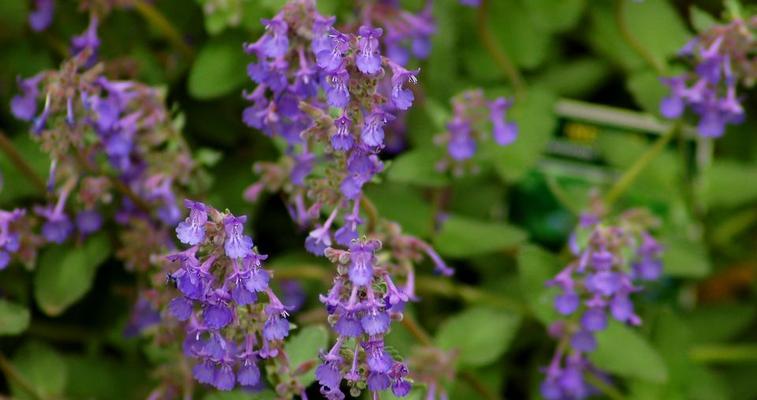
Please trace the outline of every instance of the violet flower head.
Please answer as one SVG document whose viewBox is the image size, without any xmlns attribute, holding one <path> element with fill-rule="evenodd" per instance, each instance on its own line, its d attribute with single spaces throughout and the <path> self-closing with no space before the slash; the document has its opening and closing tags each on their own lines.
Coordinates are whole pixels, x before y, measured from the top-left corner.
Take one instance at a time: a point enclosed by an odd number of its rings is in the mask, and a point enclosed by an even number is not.
<svg viewBox="0 0 757 400">
<path fill-rule="evenodd" d="M 253 241 L 250 237 L 244 234 L 244 224 L 246 221 L 246 216 L 237 217 L 230 215 L 223 220 L 224 230 L 226 234 L 224 245 L 225 255 L 233 259 L 240 259 L 252 254 Z"/>
<path fill-rule="evenodd" d="M 205 237 L 205 224 L 208 220 L 207 211 L 204 204 L 186 199 L 185 201 L 185 205 L 190 212 L 189 216 L 184 221 L 180 222 L 176 228 L 177 237 L 182 243 L 190 245 L 195 245 L 203 241 Z"/>
<path fill-rule="evenodd" d="M 38 32 L 44 31 L 51 25 L 55 8 L 55 0 L 34 0 L 35 9 L 29 13 L 28 20 L 30 26 L 33 31 Z"/>
<path fill-rule="evenodd" d="M 358 69 L 363 73 L 368 75 L 372 75 L 378 72 L 381 68 L 381 57 L 379 49 L 379 39 L 383 33 L 382 28 L 373 28 L 366 26 L 361 26 L 358 31 L 358 48 L 355 62 Z"/>
<path fill-rule="evenodd" d="M 26 79 L 17 78 L 18 85 L 22 93 L 14 96 L 11 101 L 11 110 L 13 115 L 17 118 L 24 121 L 32 121 L 36 115 L 37 107 L 37 98 L 39 94 L 39 83 L 43 78 L 44 74 L 39 74 L 30 78 Z"/>
<path fill-rule="evenodd" d="M 21 236 L 15 224 L 25 215 L 26 211 L 22 209 L 15 209 L 17 210 L 10 211 L 0 210 L 0 270 L 4 269 L 9 265 L 12 255 L 18 252 L 21 246 Z"/>
<path fill-rule="evenodd" d="M 96 63 L 98 51 L 100 46 L 100 40 L 97 34 L 97 31 L 99 22 L 97 17 L 93 16 L 91 18 L 88 26 L 82 34 L 75 36 L 71 39 L 71 50 L 72 55 L 77 55 L 86 49 L 88 49 L 92 52 L 88 60 L 85 65 L 87 67 L 91 67 Z"/>
</svg>

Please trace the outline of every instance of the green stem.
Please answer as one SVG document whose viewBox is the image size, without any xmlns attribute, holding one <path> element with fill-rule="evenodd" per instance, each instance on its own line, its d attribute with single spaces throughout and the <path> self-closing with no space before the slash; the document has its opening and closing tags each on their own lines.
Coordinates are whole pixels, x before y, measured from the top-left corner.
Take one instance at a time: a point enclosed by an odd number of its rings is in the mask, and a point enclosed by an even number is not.
<svg viewBox="0 0 757 400">
<path fill-rule="evenodd" d="M 173 25 L 155 6 L 142 0 L 134 0 L 134 7 L 137 11 L 147 22 L 161 32 L 166 39 L 188 58 L 190 59 L 194 57 L 194 51 L 183 39 L 180 32 Z"/>
<path fill-rule="evenodd" d="M 46 400 L 35 388 L 12 364 L 4 355 L 0 353 L 0 368 L 10 382 L 14 382 L 22 389 L 29 394 L 32 399 L 37 400 Z"/>
<path fill-rule="evenodd" d="M 11 140 L 6 136 L 4 132 L 0 130 L 0 149 L 7 155 L 10 160 L 21 173 L 26 176 L 29 180 L 42 194 L 46 193 L 46 186 L 45 182 L 34 170 L 17 150 Z"/>
<path fill-rule="evenodd" d="M 690 349 L 689 355 L 692 360 L 696 362 L 707 363 L 750 363 L 757 364 L 757 343 L 748 343 L 744 344 L 722 344 L 702 345 L 696 346 Z"/>
<path fill-rule="evenodd" d="M 570 212 L 575 215 L 580 215 L 581 211 L 580 207 L 575 204 L 571 201 L 570 197 L 562 188 L 557 181 L 557 179 L 554 175 L 546 174 L 545 178 L 547 186 L 551 193 L 560 204 L 566 209 Z"/>
<path fill-rule="evenodd" d="M 665 71 L 665 67 L 658 61 L 656 57 L 645 48 L 636 38 L 631 32 L 625 19 L 625 10 L 624 8 L 626 0 L 615 0 L 615 11 L 614 15 L 616 23 L 622 37 L 629 46 L 659 75 L 663 75 Z"/>
<path fill-rule="evenodd" d="M 616 388 L 603 380 L 591 372 L 588 372 L 583 375 L 587 382 L 599 390 L 609 398 L 612 400 L 625 400 L 625 396 Z"/>
<path fill-rule="evenodd" d="M 527 86 L 522 76 L 508 56 L 498 45 L 489 25 L 489 0 L 482 0 L 478 8 L 476 24 L 477 26 L 477 32 L 485 48 L 502 72 L 511 82 L 515 91 L 516 97 L 522 97 L 526 90 Z"/>
<path fill-rule="evenodd" d="M 666 133 L 659 137 L 656 141 L 616 182 L 606 195 L 605 199 L 605 203 L 608 208 L 626 191 L 639 175 L 664 149 L 669 142 L 677 135 L 681 128 L 680 120 L 674 124 Z"/>
</svg>

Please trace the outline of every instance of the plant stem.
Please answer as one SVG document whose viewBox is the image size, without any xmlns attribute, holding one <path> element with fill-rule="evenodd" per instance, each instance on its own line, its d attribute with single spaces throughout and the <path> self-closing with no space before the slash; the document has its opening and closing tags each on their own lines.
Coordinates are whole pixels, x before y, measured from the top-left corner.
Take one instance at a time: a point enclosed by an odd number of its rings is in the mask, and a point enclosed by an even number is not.
<svg viewBox="0 0 757 400">
<path fill-rule="evenodd" d="M 137 11 L 151 25 L 161 32 L 166 39 L 170 42 L 185 56 L 190 59 L 194 57 L 194 51 L 183 39 L 180 32 L 173 25 L 155 6 L 142 0 L 134 0 L 134 7 Z"/>
<path fill-rule="evenodd" d="M 42 194 L 46 193 L 46 186 L 45 182 L 24 159 L 22 155 L 18 152 L 13 143 L 5 134 L 1 129 L 0 131 L 0 149 L 4 152 L 19 171 L 26 176 L 29 180 Z"/>
<path fill-rule="evenodd" d="M 407 313 L 405 313 L 402 320 L 402 324 L 408 331 L 412 335 L 424 346 L 432 347 L 434 344 L 431 337 L 417 322 L 412 316 Z M 495 394 L 491 393 L 487 387 L 473 374 L 468 371 L 458 371 L 459 376 L 484 399 L 493 400 L 497 400 L 498 398 Z"/>
<path fill-rule="evenodd" d="M 30 395 L 33 400 L 46 400 L 34 387 L 12 364 L 1 352 L 0 354 L 0 368 L 9 381 L 15 382 L 18 386 Z"/>
<path fill-rule="evenodd" d="M 516 97 L 522 97 L 526 90 L 526 84 L 522 76 L 508 56 L 498 45 L 489 25 L 488 15 L 489 17 L 489 0 L 481 0 L 478 10 L 476 23 L 478 36 L 489 54 L 503 73 L 510 81 L 515 91 Z"/>
<path fill-rule="evenodd" d="M 722 344 L 702 345 L 696 346 L 690 349 L 689 354 L 691 359 L 696 362 L 707 363 L 750 363 L 757 364 L 757 343 L 747 343 L 743 344 Z"/>
<path fill-rule="evenodd" d="M 652 53 L 651 53 L 633 36 L 625 19 L 625 4 L 626 0 L 615 0 L 615 10 L 614 15 L 617 26 L 625 42 L 659 75 L 663 75 L 665 71 L 665 67 L 658 61 Z"/>
<path fill-rule="evenodd" d="M 665 147 L 671 140 L 681 130 L 681 124 L 679 120 L 666 133 L 659 137 L 653 145 L 620 177 L 609 191 L 605 197 L 605 203 L 608 208 L 626 191 L 642 171 L 663 151 Z"/>
<path fill-rule="evenodd" d="M 370 233 L 374 232 L 378 224 L 379 220 L 379 214 L 377 209 L 374 203 L 364 194 L 363 194 L 360 200 L 362 206 L 368 218 L 366 228 L 366 232 Z"/>
<path fill-rule="evenodd" d="M 603 380 L 591 372 L 587 372 L 583 375 L 587 382 L 599 390 L 609 398 L 612 400 L 625 400 L 625 396 L 616 388 Z"/>
</svg>

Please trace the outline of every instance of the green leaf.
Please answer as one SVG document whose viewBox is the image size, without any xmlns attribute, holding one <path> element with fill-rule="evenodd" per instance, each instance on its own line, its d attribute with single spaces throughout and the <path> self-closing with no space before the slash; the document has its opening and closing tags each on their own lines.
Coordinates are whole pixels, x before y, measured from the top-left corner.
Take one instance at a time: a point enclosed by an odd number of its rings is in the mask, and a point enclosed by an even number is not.
<svg viewBox="0 0 757 400">
<path fill-rule="evenodd" d="M 535 80 L 539 85 L 550 90 L 558 95 L 566 97 L 582 97 L 587 95 L 591 92 L 596 89 L 609 78 L 612 72 L 609 63 L 602 59 L 596 58 L 583 57 L 579 58 L 562 59 L 555 63 Z"/>
<path fill-rule="evenodd" d="M 189 93 L 196 98 L 205 100 L 219 97 L 228 94 L 242 86 L 247 78 L 245 67 L 248 61 L 245 54 L 242 50 L 243 39 L 233 34 L 224 34 L 212 39 L 205 44 L 198 54 L 191 68 L 188 80 Z"/>
<path fill-rule="evenodd" d="M 440 151 L 436 149 L 418 149 L 407 152 L 393 160 L 390 165 L 387 172 L 387 179 L 394 182 L 412 184 L 428 187 L 438 187 L 448 185 L 448 180 L 447 176 L 439 172 L 436 168 L 436 164 L 442 159 L 442 155 Z"/>
<path fill-rule="evenodd" d="M 260 392 L 251 392 L 244 390 L 235 390 L 227 392 L 216 391 L 209 393 L 203 397 L 203 400 L 273 400 L 277 398 L 276 394 L 271 390 L 267 389 Z"/>
<path fill-rule="evenodd" d="M 7 205 L 19 199 L 35 195 L 39 195 L 39 191 L 34 185 L 30 183 L 26 175 L 20 173 L 4 152 L 0 152 L 0 204 Z M 47 176 L 50 162 L 48 156 L 40 151 L 38 143 L 34 142 L 29 134 L 22 134 L 11 138 L 13 145 L 22 157 L 41 178 Z"/>
<path fill-rule="evenodd" d="M 522 2 L 529 12 L 533 24 L 545 32 L 561 32 L 573 28 L 579 21 L 586 6 L 587 0 L 530 0 Z"/>
<path fill-rule="evenodd" d="M 542 64 L 547 58 L 550 45 L 552 45 L 553 37 L 545 32 L 532 22 L 529 12 L 522 2 L 516 1 L 491 1 L 488 16 L 488 23 L 493 32 L 496 42 L 513 61 L 516 65 L 526 69 L 533 69 Z M 471 66 L 491 59 L 488 55 L 483 58 L 467 58 L 467 62 Z M 465 46 L 465 48 L 473 46 Z"/>
<path fill-rule="evenodd" d="M 628 89 L 633 96 L 637 104 L 645 111 L 654 115 L 659 115 L 659 105 L 661 101 L 668 93 L 667 89 L 659 80 L 657 75 L 654 71 L 645 69 L 634 73 L 629 77 L 626 83 Z"/>
<path fill-rule="evenodd" d="M 520 324 L 520 317 L 509 312 L 479 307 L 469 309 L 448 319 L 442 324 L 436 337 L 436 342 L 441 348 L 449 350 L 454 349 L 458 351 L 458 362 L 465 366 L 483 366 L 491 363 L 498 359 L 508 348 Z"/>
<path fill-rule="evenodd" d="M 519 135 L 514 143 L 506 147 L 490 146 L 483 150 L 488 151 L 498 174 L 507 180 L 518 180 L 530 169 L 535 166 L 552 137 L 557 125 L 556 117 L 553 110 L 556 98 L 552 93 L 534 87 L 522 100 L 517 101 L 508 115 L 519 125 Z"/>
<path fill-rule="evenodd" d="M 68 375 L 65 393 L 72 399 L 131 399 L 139 397 L 143 384 L 147 378 L 145 368 L 140 364 L 123 360 L 77 355 L 66 355 L 65 360 Z"/>
<path fill-rule="evenodd" d="M 52 348 L 44 343 L 36 342 L 28 342 L 16 352 L 13 358 L 13 363 L 19 373 L 34 389 L 42 398 L 50 398 L 59 396 L 63 393 L 67 380 L 67 369 L 64 359 Z M 11 379 L 10 384 L 11 392 L 16 400 L 25 400 L 34 399 L 26 391 Z"/>
<path fill-rule="evenodd" d="M 711 167 L 706 173 L 706 181 L 704 193 L 704 198 L 710 207 L 720 207 L 724 208 L 741 206 L 757 200 L 757 185 L 751 184 L 745 184 L 745 182 L 754 182 L 757 178 L 757 165 L 740 162 L 732 160 L 719 159 L 715 161 Z"/>
<path fill-rule="evenodd" d="M 708 30 L 712 27 L 719 24 L 718 23 L 717 19 L 705 11 L 698 7 L 692 5 L 689 10 L 690 10 L 691 21 L 694 28 L 699 32 L 704 32 Z"/>
<path fill-rule="evenodd" d="M 23 1 L 0 1 L 0 24 L 3 28 L 0 32 L 0 39 L 4 39 L 16 36 L 21 34 L 27 24 L 28 4 L 30 3 Z"/>
<path fill-rule="evenodd" d="M 706 276 L 711 271 L 711 263 L 705 247 L 704 243 L 691 241 L 684 238 L 676 237 L 664 237 L 661 241 L 665 248 L 663 255 L 663 262 L 664 274 L 672 276 L 677 276 L 693 278 Z"/>
<path fill-rule="evenodd" d="M 28 309 L 21 305 L 10 302 L 4 299 L 0 299 L 0 336 L 7 335 L 18 335 L 27 329 L 30 319 L 30 313 Z"/>
<path fill-rule="evenodd" d="M 418 189 L 404 185 L 389 182 L 374 186 L 372 185 L 367 188 L 367 197 L 373 201 L 382 217 L 398 222 L 402 227 L 404 231 L 422 237 L 427 237 L 431 235 L 433 220 L 433 212 L 430 205 L 423 198 Z"/>
<path fill-rule="evenodd" d="M 553 278 L 558 272 L 560 267 L 559 260 L 551 253 L 537 246 L 528 244 L 519 250 L 517 257 L 519 275 L 519 284 L 523 295 L 533 310 L 538 320 L 546 325 L 556 320 L 558 316 L 553 306 L 553 301 L 555 294 L 555 289 L 546 286 L 545 282 Z"/>
<path fill-rule="evenodd" d="M 732 339 L 739 334 L 745 331 L 753 321 L 757 311 L 757 307 L 753 304 L 742 304 L 735 303 L 731 304 L 726 304 L 708 305 L 700 306 L 684 317 L 692 332 L 693 340 L 697 343 L 710 343 L 723 342 Z"/>
<path fill-rule="evenodd" d="M 306 373 L 301 376 L 301 383 L 306 387 L 315 381 L 315 369 L 318 359 L 318 352 L 324 349 L 328 344 L 328 333 L 325 327 L 319 325 L 317 326 L 310 326 L 305 328 L 288 340 L 285 347 L 293 370 L 295 370 L 306 363 L 312 364 Z"/>
<path fill-rule="evenodd" d="M 660 383 L 665 382 L 668 378 L 667 369 L 661 357 L 646 339 L 631 329 L 613 320 L 606 330 L 597 333 L 598 349 L 589 355 L 592 362 L 598 367 L 612 373 L 625 377 L 637 378 L 643 380 Z"/>
<path fill-rule="evenodd" d="M 450 215 L 444 222 L 440 231 L 434 240 L 434 246 L 444 256 L 461 258 L 494 252 L 515 247 L 526 240 L 527 234 L 521 229 L 509 224 L 489 222 L 472 219 L 454 215 Z"/>
<path fill-rule="evenodd" d="M 67 308 L 83 297 L 91 287 L 98 267 L 107 259 L 111 252 L 110 242 L 106 234 L 102 233 L 88 239 L 81 246 L 75 247 L 56 246 L 49 248 L 41 255 L 38 270 L 35 275 L 35 283 L 34 294 L 38 305 L 45 313 L 51 316 L 58 316 Z"/>
</svg>

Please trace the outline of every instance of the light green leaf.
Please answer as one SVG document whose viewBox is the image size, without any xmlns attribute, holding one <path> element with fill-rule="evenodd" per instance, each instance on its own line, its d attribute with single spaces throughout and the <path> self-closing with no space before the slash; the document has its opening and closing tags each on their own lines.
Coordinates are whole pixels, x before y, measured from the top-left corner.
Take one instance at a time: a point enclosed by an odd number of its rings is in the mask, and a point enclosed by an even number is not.
<svg viewBox="0 0 757 400">
<path fill-rule="evenodd" d="M 59 315 L 67 308 L 83 297 L 91 288 L 98 267 L 107 259 L 111 252 L 110 242 L 106 234 L 101 233 L 86 240 L 81 246 L 75 247 L 56 246 L 49 248 L 41 255 L 38 270 L 35 275 L 35 283 L 34 294 L 38 305 L 45 313 L 51 316 Z"/>
<path fill-rule="evenodd" d="M 5 335 L 17 335 L 26 330 L 29 324 L 30 316 L 29 310 L 24 306 L 10 302 L 4 299 L 0 299 L 0 336 Z"/>
<path fill-rule="evenodd" d="M 393 160 L 388 169 L 387 174 L 387 179 L 394 182 L 412 184 L 429 187 L 437 187 L 447 185 L 449 181 L 447 177 L 436 169 L 436 165 L 442 158 L 441 150 L 435 149 L 418 149 L 407 152 Z"/>
<path fill-rule="evenodd" d="M 465 257 L 494 252 L 514 247 L 526 240 L 527 234 L 519 228 L 505 223 L 496 223 L 477 220 L 454 215 L 450 215 L 443 223 L 441 230 L 434 240 L 434 246 L 442 255 L 452 257 Z"/>
<path fill-rule="evenodd" d="M 396 184 L 389 182 L 374 186 L 372 185 L 367 188 L 367 197 L 373 201 L 382 217 L 398 222 L 402 227 L 404 231 L 422 237 L 426 237 L 430 236 L 432 228 L 433 216 L 431 205 L 426 202 L 421 195 L 420 190 L 406 185 Z"/>
<path fill-rule="evenodd" d="M 519 250 L 517 257 L 519 282 L 522 294 L 533 310 L 538 320 L 546 325 L 557 319 L 557 314 L 553 306 L 553 300 L 556 293 L 554 288 L 547 287 L 545 283 L 556 275 L 560 267 L 559 260 L 551 253 L 537 246 L 528 244 Z"/>
<path fill-rule="evenodd" d="M 556 98 L 553 94 L 547 91 L 534 88 L 521 100 L 517 101 L 508 115 L 519 126 L 519 136 L 513 144 L 503 147 L 492 145 L 482 150 L 488 152 L 498 174 L 507 180 L 516 180 L 521 177 L 538 162 L 540 157 L 550 140 L 557 126 L 557 121 L 554 112 L 554 105 Z"/>
<path fill-rule="evenodd" d="M 136 362 L 90 356 L 74 355 L 68 355 L 64 357 L 68 375 L 65 393 L 72 399 L 128 399 L 137 398 L 142 389 L 141 384 L 146 381 L 148 371 Z"/>
<path fill-rule="evenodd" d="M 628 89 L 633 96 L 637 104 L 645 111 L 654 115 L 658 115 L 659 105 L 661 101 L 668 93 L 668 89 L 660 82 L 656 73 L 650 70 L 641 70 L 632 74 L 628 79 L 626 83 Z"/>
<path fill-rule="evenodd" d="M 753 184 L 744 184 L 747 182 L 753 182 L 757 181 L 757 165 L 730 160 L 721 159 L 715 161 L 706 174 L 706 181 L 704 197 L 710 207 L 737 207 L 757 200 L 757 185 Z"/>
<path fill-rule="evenodd" d="M 327 345 L 328 337 L 328 333 L 325 327 L 319 325 L 317 326 L 310 326 L 305 328 L 288 340 L 285 347 L 293 370 L 300 368 L 303 364 L 310 363 L 309 368 L 306 373 L 301 376 L 300 382 L 305 386 L 310 385 L 315 379 L 315 368 L 318 362 L 318 352 L 324 349 Z"/>
<path fill-rule="evenodd" d="M 52 398 L 62 394 L 67 383 L 67 369 L 63 358 L 52 348 L 44 343 L 36 342 L 27 342 L 15 354 L 12 361 L 17 370 L 42 398 Z M 14 381 L 10 381 L 11 392 L 16 400 L 25 400 L 34 399 L 27 392 Z"/>
<path fill-rule="evenodd" d="M 663 360 L 657 352 L 646 339 L 630 328 L 612 320 L 606 330 L 597 333 L 598 349 L 589 355 L 590 360 L 598 367 L 612 373 L 625 377 L 630 377 L 658 383 L 665 382 L 668 378 L 667 369 Z"/>
<path fill-rule="evenodd" d="M 690 10 L 691 22 L 695 29 L 699 32 L 704 32 L 708 30 L 712 27 L 719 24 L 716 18 L 715 18 L 707 12 L 696 6 L 691 5 Z"/>
<path fill-rule="evenodd" d="M 224 34 L 212 39 L 205 44 L 197 56 L 191 68 L 188 80 L 188 88 L 191 95 L 199 99 L 210 99 L 220 97 L 240 88 L 247 79 L 245 68 L 248 61 L 246 56 L 242 49 L 243 39 L 234 34 Z"/>
<path fill-rule="evenodd" d="M 586 95 L 603 83 L 609 78 L 612 72 L 609 63 L 602 59 L 585 57 L 579 58 L 572 58 L 559 60 L 555 63 L 535 80 L 539 85 L 548 89 L 560 96 L 569 97 L 581 97 Z"/>
<path fill-rule="evenodd" d="M 674 237 L 664 237 L 661 242 L 665 246 L 665 250 L 663 254 L 663 268 L 664 274 L 672 276 L 677 276 L 693 278 L 706 276 L 711 271 L 711 263 L 704 244 L 691 241 L 684 238 Z"/>
<path fill-rule="evenodd" d="M 542 64 L 547 58 L 549 48 L 554 38 L 532 22 L 530 15 L 523 2 L 513 1 L 491 1 L 488 16 L 489 26 L 492 30 L 498 45 L 501 45 L 506 54 L 510 56 L 515 64 L 525 69 L 532 69 Z M 476 59 L 468 59 L 469 64 L 475 64 L 491 58 L 485 57 Z"/>
<path fill-rule="evenodd" d="M 496 310 L 480 307 L 469 309 L 448 319 L 442 324 L 436 337 L 436 342 L 441 348 L 449 350 L 454 349 L 458 351 L 458 362 L 465 366 L 481 366 L 489 364 L 498 359 L 508 348 L 519 326 L 520 320 L 519 316 L 506 311 Z"/>
</svg>

